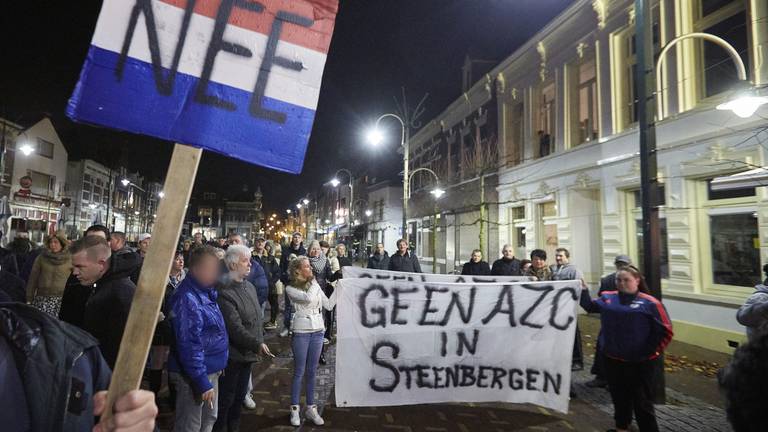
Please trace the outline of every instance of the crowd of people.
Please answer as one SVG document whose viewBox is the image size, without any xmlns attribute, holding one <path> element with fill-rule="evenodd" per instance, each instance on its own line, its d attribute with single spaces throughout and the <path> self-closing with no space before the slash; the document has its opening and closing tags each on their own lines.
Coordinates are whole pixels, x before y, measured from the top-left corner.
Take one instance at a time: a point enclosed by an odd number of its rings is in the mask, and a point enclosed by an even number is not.
<svg viewBox="0 0 768 432">
<path fill-rule="evenodd" d="M 208 242 L 200 233 L 180 243 L 172 264 L 152 344 L 145 377 L 149 391 L 132 391 L 117 401 L 112 429 L 152 430 L 158 409 L 155 401 L 166 381 L 169 395 L 158 403 L 174 413 L 176 431 L 238 431 L 242 408 L 256 408 L 251 395 L 253 363 L 274 356 L 265 341 L 265 332 L 278 330 L 281 337 L 290 336 L 294 367 L 290 390 L 290 425 L 302 424 L 301 395 L 305 398 L 304 418 L 317 426 L 325 424 L 314 399 L 315 377 L 334 335 L 335 285 L 342 276 L 342 267 L 354 265 L 345 244 L 314 240 L 305 246 L 301 233 L 296 232 L 285 246 L 258 237 L 250 248 L 238 233 Z M 63 422 L 65 431 L 89 431 L 104 408 L 105 395 L 143 263 L 152 239 L 150 234 L 141 234 L 135 249 L 127 245 L 125 235 L 94 224 L 82 239 L 71 242 L 60 232 L 47 238 L 40 249 L 21 236 L 0 254 L 0 364 L 24 363 L 32 368 L 0 368 L 0 412 L 0 424 L 11 425 L 10 431 L 41 430 L 53 422 Z M 642 274 L 625 254 L 615 257 L 615 271 L 601 278 L 596 298 L 592 298 L 582 272 L 572 262 L 568 249 L 556 248 L 553 265 L 548 264 L 546 250 L 534 249 L 528 259 L 517 259 L 510 244 L 503 246 L 500 258 L 489 264 L 477 248 L 462 268 L 461 275 L 526 277 L 531 281 L 579 280 L 582 289 L 579 303 L 586 312 L 599 314 L 601 325 L 589 387 L 607 387 L 613 402 L 616 431 L 628 431 L 634 418 L 641 432 L 659 430 L 654 410 L 654 371 L 674 332 L 664 305 L 650 294 Z M 752 420 L 763 415 L 752 409 L 762 404 L 762 393 L 754 388 L 763 381 L 763 368 L 754 363 L 768 357 L 768 288 L 761 284 L 738 313 L 737 319 L 748 328 L 750 342 L 739 348 L 732 364 L 721 373 L 720 383 L 728 399 L 728 416 L 736 430 L 754 430 Z M 392 256 L 378 243 L 367 260 L 368 268 L 420 274 L 422 268 L 405 239 L 398 240 Z M 578 325 L 571 366 L 575 371 L 584 367 Z M 46 415 L 49 406 L 67 407 L 63 418 Z M 282 326 L 278 325 L 281 292 L 284 297 Z M 35 344 L 45 344 L 45 350 L 31 349 Z"/>
</svg>

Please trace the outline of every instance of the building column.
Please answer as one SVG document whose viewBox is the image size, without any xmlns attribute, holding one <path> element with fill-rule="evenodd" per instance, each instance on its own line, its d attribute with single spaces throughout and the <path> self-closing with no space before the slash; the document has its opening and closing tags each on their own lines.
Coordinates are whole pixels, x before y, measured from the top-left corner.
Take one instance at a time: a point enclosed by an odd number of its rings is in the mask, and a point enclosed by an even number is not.
<svg viewBox="0 0 768 432">
<path fill-rule="evenodd" d="M 764 0 L 750 0 L 749 5 L 749 23 L 751 40 L 750 42 L 753 72 L 753 79 L 754 85 L 758 87 L 768 85 L 768 25 L 765 24 L 768 22 L 768 3 Z"/>
</svg>

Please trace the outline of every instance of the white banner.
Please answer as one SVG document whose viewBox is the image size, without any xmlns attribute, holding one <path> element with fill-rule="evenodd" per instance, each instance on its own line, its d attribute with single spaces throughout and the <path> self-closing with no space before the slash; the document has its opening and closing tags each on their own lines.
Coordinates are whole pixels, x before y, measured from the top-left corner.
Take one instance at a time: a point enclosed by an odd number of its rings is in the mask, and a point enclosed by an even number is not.
<svg viewBox="0 0 768 432">
<path fill-rule="evenodd" d="M 336 363 L 336 401 L 338 406 L 382 406 L 448 402 L 493 402 L 532 403 L 566 413 L 568 408 L 576 314 L 576 300 L 580 290 L 577 281 L 535 282 L 500 284 L 472 284 L 430 283 L 359 278 L 341 280 L 337 288 L 338 341 Z"/>
<path fill-rule="evenodd" d="M 502 283 L 526 281 L 531 281 L 533 278 L 526 276 L 480 276 L 454 275 L 427 273 L 411 273 L 372 269 L 352 266 L 342 267 L 343 277 L 348 279 L 357 278 L 371 278 L 379 280 L 396 280 L 417 281 L 435 283 Z"/>
</svg>

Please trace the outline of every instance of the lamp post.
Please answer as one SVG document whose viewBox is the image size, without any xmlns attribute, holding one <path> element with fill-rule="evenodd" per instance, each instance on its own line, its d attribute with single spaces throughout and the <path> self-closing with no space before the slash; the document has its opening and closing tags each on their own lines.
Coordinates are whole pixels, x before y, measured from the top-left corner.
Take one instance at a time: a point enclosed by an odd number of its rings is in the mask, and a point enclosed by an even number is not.
<svg viewBox="0 0 768 432">
<path fill-rule="evenodd" d="M 398 120 L 402 128 L 401 135 L 401 141 L 400 145 L 403 151 L 403 192 L 402 215 L 402 238 L 407 237 L 407 223 L 408 203 L 409 189 L 408 191 L 409 175 L 409 138 L 410 132 L 405 122 L 399 115 L 388 113 L 380 116 L 375 123 L 374 129 L 369 132 L 367 137 L 369 142 L 374 145 L 380 144 L 385 139 L 379 129 L 380 122 L 385 118 L 390 117 Z"/>
<path fill-rule="evenodd" d="M 655 64 L 653 52 L 651 6 L 651 0 L 635 0 L 636 21 L 635 28 L 637 63 L 635 70 L 635 81 L 637 85 L 640 163 L 641 173 L 641 183 L 643 247 L 643 270 L 645 278 L 652 295 L 658 299 L 662 298 L 660 263 L 661 248 L 660 241 L 659 212 L 660 194 L 658 183 L 655 119 L 663 120 L 663 109 L 660 101 L 654 100 L 662 96 L 660 85 L 661 67 L 667 52 L 682 40 L 698 38 L 718 44 L 728 52 L 736 65 L 739 79 L 746 82 L 747 76 L 743 62 L 737 51 L 723 39 L 707 33 L 691 33 L 677 37 L 662 48 Z M 759 106 L 768 102 L 768 98 L 751 95 L 743 95 L 737 99 L 720 105 L 716 109 L 723 110 L 730 110 L 742 117 L 750 117 Z M 663 356 L 655 364 L 655 401 L 662 404 L 665 400 L 665 385 L 663 363 Z M 656 94 L 650 91 L 655 88 Z"/>
<path fill-rule="evenodd" d="M 411 192 L 410 186 L 411 184 L 411 180 L 414 175 L 420 172 L 427 172 L 435 178 L 435 187 L 429 192 L 434 196 L 436 200 L 444 195 L 445 191 L 439 187 L 439 176 L 432 170 L 421 166 L 412 172 L 407 179 L 407 194 L 406 198 L 410 200 Z M 433 223 L 432 221 L 433 234 L 430 238 L 430 252 L 432 256 L 432 272 L 437 273 L 436 241 L 437 229 L 437 201 L 435 201 L 434 206 Z"/>
<path fill-rule="evenodd" d="M 350 234 L 352 233 L 351 229 L 353 224 L 354 213 L 353 208 L 354 199 L 353 176 L 351 171 L 342 167 L 341 169 L 337 170 L 332 180 L 330 180 L 330 184 L 336 188 L 342 183 L 338 179 L 338 174 L 343 173 L 347 174 L 348 178 L 348 183 L 350 191 L 349 210 L 348 220 L 348 224 L 350 228 Z M 338 202 L 339 204 L 339 210 L 340 208 L 340 192 L 339 194 Z"/>
</svg>

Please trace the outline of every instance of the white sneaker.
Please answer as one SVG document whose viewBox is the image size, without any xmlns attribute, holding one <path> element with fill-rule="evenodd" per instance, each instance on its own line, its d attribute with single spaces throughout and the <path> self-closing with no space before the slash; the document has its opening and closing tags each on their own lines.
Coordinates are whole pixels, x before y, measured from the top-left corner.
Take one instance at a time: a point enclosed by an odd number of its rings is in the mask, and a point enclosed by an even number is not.
<svg viewBox="0 0 768 432">
<path fill-rule="evenodd" d="M 324 421 L 322 417 L 318 413 L 316 405 L 311 405 L 306 407 L 305 414 L 306 418 L 312 421 L 315 425 L 320 426 L 324 425 Z"/>
<path fill-rule="evenodd" d="M 328 338 L 324 338 L 323 340 L 323 344 L 326 345 L 330 344 L 330 340 Z"/>
<path fill-rule="evenodd" d="M 279 333 L 280 338 L 281 337 L 287 337 L 289 334 L 289 329 L 285 328 Z"/>
<path fill-rule="evenodd" d="M 292 426 L 300 426 L 301 424 L 299 405 L 291 405 L 290 410 L 290 422 Z"/>
<path fill-rule="evenodd" d="M 243 403 L 244 407 L 250 410 L 252 410 L 256 408 L 256 404 L 254 400 L 253 399 L 252 394 L 248 393 L 247 393 L 244 398 Z"/>
</svg>

